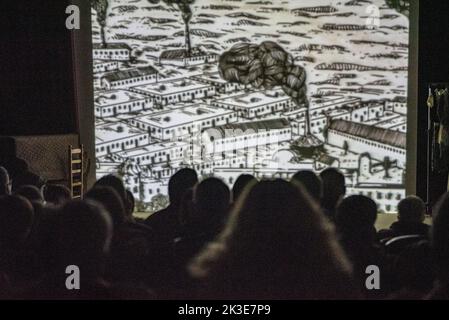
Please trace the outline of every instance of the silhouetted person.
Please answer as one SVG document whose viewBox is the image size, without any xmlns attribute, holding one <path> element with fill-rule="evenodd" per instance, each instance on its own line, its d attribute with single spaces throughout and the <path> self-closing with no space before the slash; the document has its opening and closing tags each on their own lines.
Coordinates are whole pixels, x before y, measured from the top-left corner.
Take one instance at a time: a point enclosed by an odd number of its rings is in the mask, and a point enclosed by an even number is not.
<svg viewBox="0 0 449 320">
<path fill-rule="evenodd" d="M 90 199 L 94 200 L 99 203 L 101 203 L 110 215 L 114 226 L 116 228 L 124 224 L 126 218 L 126 214 L 124 205 L 122 199 L 114 188 L 107 186 L 96 185 L 85 194 L 84 197 L 86 199 Z"/>
<path fill-rule="evenodd" d="M 153 246 L 153 235 L 150 229 L 145 226 L 141 226 L 134 222 L 127 219 L 126 211 L 122 201 L 117 192 L 112 187 L 102 186 L 96 186 L 86 193 L 85 198 L 94 200 L 102 204 L 109 213 L 112 219 L 114 230 L 111 246 L 111 255 L 106 274 L 108 278 L 114 281 L 129 282 L 138 283 L 142 281 L 146 262 L 154 251 Z"/>
<path fill-rule="evenodd" d="M 198 235 L 207 233 L 215 235 L 222 227 L 228 216 L 228 212 L 230 204 L 230 191 L 227 185 L 222 180 L 215 178 L 208 178 L 204 180 L 193 189 L 193 209 L 192 214 L 189 218 L 188 216 L 186 229 L 188 234 L 194 234 Z"/>
<path fill-rule="evenodd" d="M 11 192 L 11 183 L 8 172 L 7 171 L 5 168 L 0 166 L 0 196 L 5 195 L 9 195 Z"/>
<path fill-rule="evenodd" d="M 30 202 L 25 197 L 14 195 L 5 195 L 0 197 L 0 274 L 4 274 L 8 280 L 7 287 L 0 287 L 0 297 L 9 298 L 19 289 L 23 289 L 31 279 L 29 276 L 31 272 L 30 267 L 32 258 L 28 254 L 26 250 L 26 242 L 28 238 L 33 224 L 34 216 L 34 211 Z"/>
<path fill-rule="evenodd" d="M 30 201 L 23 197 L 18 195 L 6 195 L 0 197 L 0 245 L 4 248 L 7 246 L 12 247 L 21 246 L 26 240 L 32 227 L 34 212 Z"/>
<path fill-rule="evenodd" d="M 103 277 L 113 233 L 113 228 L 111 219 L 107 212 L 96 202 L 90 200 L 78 201 L 70 201 L 62 207 L 60 214 L 59 232 L 57 241 L 56 256 L 57 263 L 54 270 L 51 270 L 46 278 L 39 286 L 35 293 L 38 298 L 51 299 L 106 299 L 111 298 L 108 284 L 104 281 Z M 66 290 L 66 267 L 72 265 L 77 266 L 80 271 L 80 290 Z"/>
<path fill-rule="evenodd" d="M 192 210 L 186 220 L 181 237 L 176 239 L 174 245 L 174 249 L 175 260 L 180 274 L 184 274 L 186 264 L 209 242 L 215 238 L 221 230 L 228 217 L 228 213 L 230 205 L 230 193 L 229 189 L 225 183 L 219 179 L 215 178 L 208 178 L 203 181 L 194 188 L 193 193 Z"/>
<path fill-rule="evenodd" d="M 35 267 L 35 271 L 40 274 L 44 274 L 50 270 L 54 270 L 56 263 L 56 258 L 55 254 L 60 230 L 60 214 L 61 206 L 45 206 L 40 203 L 34 202 L 32 204 L 35 211 L 34 220 L 30 235 L 27 244 L 28 249 L 35 253 L 38 256 L 37 267 Z"/>
<path fill-rule="evenodd" d="M 440 199 L 435 207 L 435 208 L 431 230 L 431 240 L 432 252 L 434 260 L 437 280 L 433 290 L 428 298 L 436 300 L 449 300 L 449 193 L 445 193 Z"/>
<path fill-rule="evenodd" d="M 29 170 L 27 165 L 24 169 L 21 174 L 17 175 L 12 181 L 12 189 L 14 193 L 16 189 L 17 191 L 21 186 L 25 186 L 30 185 L 40 189 L 44 186 L 46 182 L 45 179 L 34 173 Z"/>
<path fill-rule="evenodd" d="M 234 184 L 232 188 L 232 202 L 235 203 L 237 202 L 239 197 L 242 193 L 247 185 L 251 183 L 252 182 L 257 182 L 257 180 L 253 175 L 247 174 L 241 174 L 237 179 Z"/>
<path fill-rule="evenodd" d="M 393 262 L 391 282 L 392 282 L 393 290 L 397 292 L 392 297 L 392 298 L 404 300 L 419 300 L 431 290 L 435 279 L 435 272 L 433 257 L 432 259 L 430 240 L 424 239 L 406 246 L 394 259 Z"/>
<path fill-rule="evenodd" d="M 189 268 L 193 276 L 201 281 L 204 297 L 232 299 L 341 299 L 353 297 L 350 273 L 351 267 L 337 241 L 330 225 L 321 215 L 301 187 L 281 180 L 263 181 L 254 186 L 244 198 L 240 198 L 224 230 L 216 241 L 212 243 L 197 256 Z"/>
<path fill-rule="evenodd" d="M 379 231 L 379 239 L 410 235 L 420 235 L 428 237 L 429 236 L 430 226 L 424 223 L 426 206 L 422 199 L 416 196 L 409 196 L 398 203 L 398 221 L 393 223 L 388 230 L 383 230 Z"/>
<path fill-rule="evenodd" d="M 27 185 L 32 185 L 41 188 L 45 183 L 44 179 L 30 170 L 27 162 L 22 159 L 17 157 L 17 149 L 15 140 L 11 137 L 0 137 L 0 166 L 2 166 L 7 170 L 12 181 L 12 191 L 17 190 L 20 186 Z"/>
<path fill-rule="evenodd" d="M 292 178 L 293 181 L 296 181 L 302 184 L 307 192 L 312 196 L 317 203 L 320 203 L 320 201 L 322 197 L 322 183 L 321 178 L 316 175 L 313 171 L 307 170 L 301 170 L 296 173 Z"/>
<path fill-rule="evenodd" d="M 149 226 L 153 231 L 157 240 L 158 254 L 155 261 L 149 262 L 149 264 L 156 265 L 156 269 L 149 268 L 147 275 L 147 280 L 151 287 L 157 289 L 159 293 L 171 299 L 173 283 L 177 277 L 177 271 L 174 260 L 173 253 L 173 241 L 179 235 L 181 222 L 181 205 L 186 192 L 194 187 L 199 180 L 195 171 L 191 169 L 184 168 L 175 173 L 169 180 L 168 190 L 170 203 L 168 207 L 153 214 L 145 220 L 145 225 Z"/>
<path fill-rule="evenodd" d="M 0 137 L 0 166 L 2 166 L 8 171 L 9 175 L 13 180 L 26 169 L 28 166 L 24 160 L 17 157 L 17 153 L 16 144 L 14 138 L 10 137 Z"/>
<path fill-rule="evenodd" d="M 13 193 L 22 196 L 26 198 L 30 201 L 33 202 L 44 203 L 44 199 L 41 191 L 36 187 L 32 185 L 25 185 L 20 187 Z"/>
<path fill-rule="evenodd" d="M 151 215 L 151 216 L 146 219 L 145 223 L 152 228 L 161 239 L 163 241 L 171 242 L 176 236 L 179 231 L 179 212 L 180 206 L 184 193 L 191 188 L 199 181 L 196 172 L 193 170 L 184 168 L 175 173 L 169 180 L 168 190 L 170 203 L 168 207 Z"/>
<path fill-rule="evenodd" d="M 41 251 L 45 251 L 49 248 L 43 248 L 43 238 L 47 237 L 49 233 L 57 231 L 55 230 L 50 230 L 46 229 L 46 224 L 48 220 L 48 216 L 54 213 L 55 207 L 45 205 L 41 202 L 32 201 L 31 203 L 33 207 L 34 213 L 34 217 L 30 233 L 27 240 L 26 246 L 28 251 L 35 253 L 39 261 L 34 261 L 34 269 L 36 274 L 42 273 L 45 269 L 47 262 L 43 262 L 44 257 L 40 255 Z M 29 261 L 30 265 L 33 262 Z M 47 245 L 48 243 L 44 244 Z"/>
<path fill-rule="evenodd" d="M 100 186 L 104 186 L 113 188 L 117 193 L 121 200 L 125 208 L 127 208 L 128 204 L 128 198 L 125 187 L 123 183 L 122 179 L 114 175 L 106 175 L 101 178 L 95 182 L 94 187 Z"/>
<path fill-rule="evenodd" d="M 388 284 L 386 276 L 387 275 L 385 254 L 377 241 L 375 225 L 377 217 L 377 204 L 370 198 L 360 195 L 354 195 L 346 198 L 341 201 L 338 206 L 335 221 L 342 245 L 354 265 L 354 273 L 359 283 L 360 289 L 365 289 L 366 272 L 366 268 L 371 265 L 376 265 L 382 270 L 381 285 L 381 289 L 386 289 Z M 383 291 L 378 294 L 384 293 Z"/>
<path fill-rule="evenodd" d="M 43 194 L 44 198 L 47 203 L 52 204 L 58 206 L 63 204 L 71 199 L 71 195 L 70 191 L 67 187 L 63 185 L 53 184 L 48 184 L 44 186 L 43 190 Z"/>
<path fill-rule="evenodd" d="M 338 203 L 345 195 L 346 191 L 345 178 L 343 174 L 337 169 L 333 168 L 327 168 L 320 173 L 320 177 L 322 181 L 322 199 L 321 203 L 324 214 L 333 221 L 335 220 L 336 207 Z"/>
</svg>

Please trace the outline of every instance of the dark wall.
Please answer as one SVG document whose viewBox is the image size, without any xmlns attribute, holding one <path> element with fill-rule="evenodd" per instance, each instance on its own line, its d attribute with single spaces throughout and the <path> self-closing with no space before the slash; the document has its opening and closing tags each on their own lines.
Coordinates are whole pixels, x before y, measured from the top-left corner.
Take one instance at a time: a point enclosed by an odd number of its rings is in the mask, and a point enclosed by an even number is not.
<svg viewBox="0 0 449 320">
<path fill-rule="evenodd" d="M 418 76 L 419 82 L 418 103 L 418 122 L 417 183 L 417 193 L 426 200 L 426 158 L 427 136 L 426 132 L 427 128 L 427 109 L 426 102 L 428 94 L 428 84 L 432 82 L 449 82 L 449 57 L 447 47 L 447 37 L 449 34 L 449 1 L 420 1 L 419 42 L 419 69 Z M 447 173 L 443 174 L 431 174 L 430 195 L 432 203 L 436 201 L 440 195 L 446 191 L 447 187 Z"/>
<path fill-rule="evenodd" d="M 0 45 L 0 135 L 28 135 L 73 133 L 77 131 L 71 41 L 70 31 L 65 26 L 67 0 L 2 0 L 2 10 L 0 22 L 1 37 L 2 41 Z"/>
</svg>

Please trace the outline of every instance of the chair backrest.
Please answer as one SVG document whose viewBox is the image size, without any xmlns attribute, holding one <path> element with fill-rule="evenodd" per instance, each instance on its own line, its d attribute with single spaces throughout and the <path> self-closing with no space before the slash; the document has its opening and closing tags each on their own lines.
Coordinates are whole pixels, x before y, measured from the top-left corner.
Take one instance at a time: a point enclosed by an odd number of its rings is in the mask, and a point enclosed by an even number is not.
<svg viewBox="0 0 449 320">
<path fill-rule="evenodd" d="M 385 242 L 385 246 L 387 253 L 396 254 L 400 253 L 402 251 L 409 246 L 422 240 L 426 239 L 426 237 L 422 235 L 418 235 L 417 234 L 413 235 L 408 235 L 400 236 L 392 238 Z"/>
<path fill-rule="evenodd" d="M 79 148 L 74 148 L 71 144 L 68 151 L 69 165 L 69 187 L 71 194 L 72 199 L 81 199 L 84 193 L 84 148 L 82 144 Z"/>
</svg>

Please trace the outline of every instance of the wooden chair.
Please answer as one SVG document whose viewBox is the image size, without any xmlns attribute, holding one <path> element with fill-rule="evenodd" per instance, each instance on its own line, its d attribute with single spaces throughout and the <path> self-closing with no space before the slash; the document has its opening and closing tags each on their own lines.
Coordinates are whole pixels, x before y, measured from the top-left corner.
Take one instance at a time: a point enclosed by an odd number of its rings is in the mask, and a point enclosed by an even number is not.
<svg viewBox="0 0 449 320">
<path fill-rule="evenodd" d="M 68 181 L 72 199 L 82 199 L 84 192 L 84 148 L 82 144 L 79 148 L 74 148 L 71 144 L 68 151 L 69 155 L 68 160 L 69 158 L 69 176 Z"/>
</svg>

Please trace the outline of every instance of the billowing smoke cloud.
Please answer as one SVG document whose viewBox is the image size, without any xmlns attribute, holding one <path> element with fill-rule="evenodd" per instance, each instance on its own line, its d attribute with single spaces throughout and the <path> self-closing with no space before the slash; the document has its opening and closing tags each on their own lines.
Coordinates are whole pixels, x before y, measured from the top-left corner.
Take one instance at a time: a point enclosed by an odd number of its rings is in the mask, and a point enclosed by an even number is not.
<svg viewBox="0 0 449 320">
<path fill-rule="evenodd" d="M 260 44 L 260 45 L 243 43 L 235 45 L 228 51 L 222 54 L 219 63 L 219 70 L 223 78 L 230 82 L 234 82 L 259 88 L 271 89 L 279 85 L 287 95 L 291 97 L 298 106 L 304 105 L 308 105 L 306 93 L 307 93 L 306 80 L 306 73 L 303 67 L 294 64 L 293 57 L 277 44 L 273 42 L 268 41 Z"/>
</svg>

